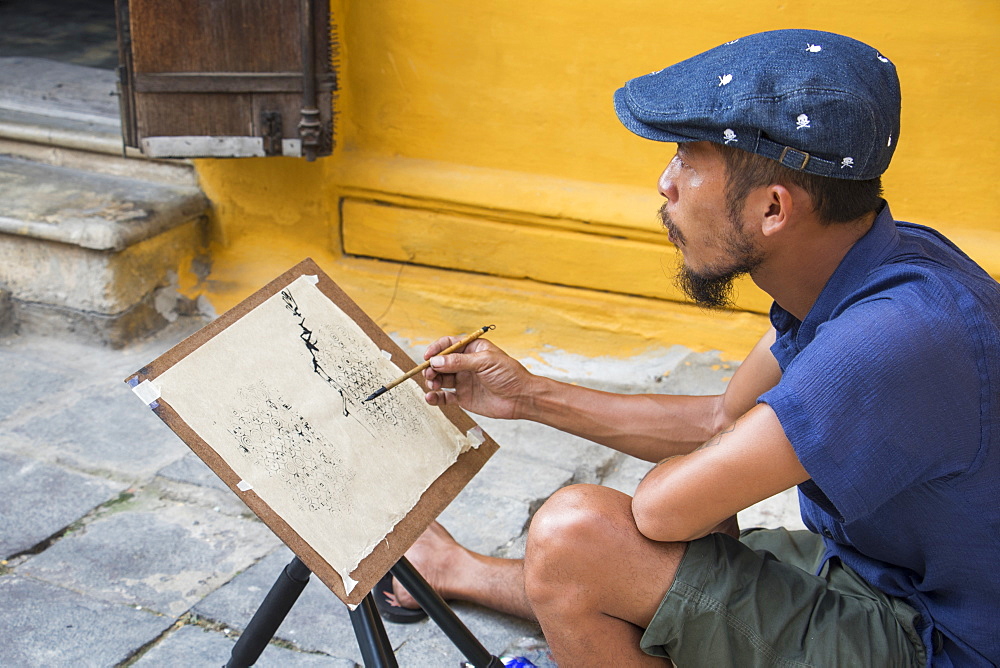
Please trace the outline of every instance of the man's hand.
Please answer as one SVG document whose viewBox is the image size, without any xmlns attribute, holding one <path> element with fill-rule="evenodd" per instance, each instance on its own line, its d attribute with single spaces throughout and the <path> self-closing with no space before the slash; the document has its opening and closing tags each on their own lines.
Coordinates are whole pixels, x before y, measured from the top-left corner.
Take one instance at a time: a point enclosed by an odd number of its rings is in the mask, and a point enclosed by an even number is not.
<svg viewBox="0 0 1000 668">
<path fill-rule="evenodd" d="M 458 404 L 464 409 L 489 417 L 513 419 L 521 416 L 519 408 L 526 400 L 535 377 L 520 364 L 488 340 L 480 339 L 470 342 L 463 350 L 440 357 L 439 352 L 459 341 L 459 337 L 444 337 L 430 345 L 423 358 L 431 361 L 431 367 L 423 372 L 429 392 L 424 397 L 430 405 Z"/>
</svg>

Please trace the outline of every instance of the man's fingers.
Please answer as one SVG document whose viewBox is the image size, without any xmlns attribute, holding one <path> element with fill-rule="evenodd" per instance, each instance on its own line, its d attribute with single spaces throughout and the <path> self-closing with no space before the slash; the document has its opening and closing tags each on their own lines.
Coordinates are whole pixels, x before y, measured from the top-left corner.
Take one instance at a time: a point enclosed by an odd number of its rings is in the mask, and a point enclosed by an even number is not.
<svg viewBox="0 0 1000 668">
<path fill-rule="evenodd" d="M 425 384 L 428 391 L 436 391 L 440 390 L 454 392 L 455 379 L 454 375 L 448 374 L 442 375 L 436 373 L 428 378 L 429 370 L 425 372 Z"/>
<path fill-rule="evenodd" d="M 432 369 L 439 374 L 452 374 L 465 371 L 469 371 L 473 372 L 482 370 L 488 366 L 488 353 L 467 353 L 454 353 L 446 355 L 435 355 L 429 359 L 430 363 Z"/>
<path fill-rule="evenodd" d="M 441 406 L 459 402 L 457 397 L 453 391 L 446 391 L 440 390 L 426 393 L 425 396 L 425 400 L 429 405 L 436 406 Z"/>
<path fill-rule="evenodd" d="M 430 361 L 430 367 L 422 372 L 429 391 L 437 391 L 446 386 L 455 386 L 454 374 L 464 371 L 478 372 L 488 367 L 493 356 L 493 351 L 499 350 L 489 341 L 482 339 L 475 340 L 466 345 L 462 350 L 446 355 L 439 355 L 440 351 L 462 340 L 456 337 L 443 337 L 429 346 L 425 355 L 425 359 Z"/>
<path fill-rule="evenodd" d="M 424 359 L 427 360 L 449 347 L 460 342 L 463 338 L 450 336 L 441 338 L 429 345 L 424 354 Z M 487 349 L 494 346 L 487 340 L 481 338 L 473 341 L 466 345 L 463 349 L 456 351 L 456 353 L 469 352 L 473 352 Z"/>
<path fill-rule="evenodd" d="M 426 360 L 442 351 L 443 350 L 459 342 L 462 338 L 451 336 L 446 336 L 435 341 L 429 345 L 424 354 L 424 359 Z"/>
</svg>

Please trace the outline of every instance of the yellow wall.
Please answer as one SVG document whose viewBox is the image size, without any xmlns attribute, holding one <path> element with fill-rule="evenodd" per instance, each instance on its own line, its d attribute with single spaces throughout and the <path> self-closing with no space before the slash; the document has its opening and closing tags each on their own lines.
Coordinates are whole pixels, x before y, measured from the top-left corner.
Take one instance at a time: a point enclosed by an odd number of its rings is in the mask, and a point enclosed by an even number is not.
<svg viewBox="0 0 1000 668">
<path fill-rule="evenodd" d="M 702 2 L 557 0 L 531 1 L 400 0 L 376 2 L 331 0 L 341 52 L 341 91 L 336 104 L 337 148 L 333 156 L 313 163 L 281 158 L 197 162 L 204 189 L 216 206 L 212 274 L 207 284 L 187 286 L 190 293 L 204 290 L 218 310 L 224 310 L 303 257 L 312 256 L 387 330 L 419 341 L 496 322 L 494 339 L 520 355 L 547 346 L 595 355 L 624 355 L 675 343 L 742 356 L 765 326 L 766 297 L 744 284 L 741 305 L 754 311 L 720 316 L 678 302 L 669 282 L 675 256 L 656 229 L 656 178 L 674 147 L 639 139 L 622 128 L 613 114 L 611 95 L 623 82 L 742 35 L 775 28 L 806 27 L 841 32 L 874 45 L 897 64 L 904 94 L 900 144 L 884 183 L 895 217 L 938 227 L 996 275 L 1000 275 L 1000 209 L 993 194 L 1000 175 L 993 136 L 1000 125 L 1000 80 L 994 72 L 1000 50 L 1000 3 L 990 0 L 941 3 L 925 0 L 852 0 L 800 3 L 720 0 Z M 364 252 L 378 239 L 381 256 L 412 261 L 396 263 L 344 255 L 341 225 Z M 615 252 L 589 254 L 596 234 L 614 236 Z M 481 269 L 492 275 L 443 270 L 424 265 Z"/>
</svg>

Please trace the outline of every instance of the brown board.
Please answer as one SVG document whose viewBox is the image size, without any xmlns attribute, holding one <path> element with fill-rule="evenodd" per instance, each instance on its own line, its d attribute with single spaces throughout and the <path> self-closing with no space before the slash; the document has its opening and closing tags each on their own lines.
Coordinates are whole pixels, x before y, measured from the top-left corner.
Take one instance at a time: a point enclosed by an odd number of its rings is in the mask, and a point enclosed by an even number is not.
<svg viewBox="0 0 1000 668">
<path fill-rule="evenodd" d="M 366 403 L 362 399 L 416 365 L 313 261 L 308 258 L 125 380 L 138 395 L 344 603 L 356 606 L 498 448 L 467 414 L 455 407 L 437 408 L 424 403 L 421 374 Z"/>
</svg>

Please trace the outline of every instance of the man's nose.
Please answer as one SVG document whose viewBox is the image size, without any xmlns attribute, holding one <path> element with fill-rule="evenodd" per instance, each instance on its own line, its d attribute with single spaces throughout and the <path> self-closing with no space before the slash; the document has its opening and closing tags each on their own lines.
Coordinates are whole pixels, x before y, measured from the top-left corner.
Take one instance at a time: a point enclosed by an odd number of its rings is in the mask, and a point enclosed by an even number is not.
<svg viewBox="0 0 1000 668">
<path fill-rule="evenodd" d="M 674 180 L 675 172 L 673 160 L 663 172 L 660 176 L 657 184 L 659 193 L 673 204 L 677 201 L 678 191 Z"/>
</svg>

